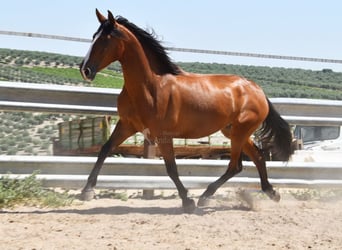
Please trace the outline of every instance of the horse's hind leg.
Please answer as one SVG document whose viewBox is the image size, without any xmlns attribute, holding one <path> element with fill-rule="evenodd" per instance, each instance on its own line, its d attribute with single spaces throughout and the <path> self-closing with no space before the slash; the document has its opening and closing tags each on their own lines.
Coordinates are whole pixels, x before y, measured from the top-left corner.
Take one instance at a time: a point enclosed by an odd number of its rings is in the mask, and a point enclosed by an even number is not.
<svg viewBox="0 0 342 250">
<path fill-rule="evenodd" d="M 226 136 L 231 139 L 231 158 L 228 167 L 227 171 L 218 179 L 214 182 L 209 185 L 205 191 L 200 197 L 198 201 L 198 206 L 204 206 L 207 204 L 208 198 L 214 194 L 220 186 L 221 186 L 228 180 L 237 174 L 242 171 L 242 147 L 244 143 L 248 137 L 248 134 L 242 134 L 238 137 L 230 135 L 230 128 L 228 129 L 227 127 L 227 130 L 222 130 L 225 136 Z"/>
<path fill-rule="evenodd" d="M 267 173 L 265 161 L 263 154 L 259 148 L 249 139 L 243 148 L 243 152 L 253 161 L 257 168 L 260 177 L 261 185 L 262 190 L 273 200 L 275 201 L 279 201 L 280 199 L 280 194 L 275 191 L 270 183 L 269 184 Z"/>
<path fill-rule="evenodd" d="M 91 200 L 94 196 L 94 192 L 93 188 L 95 187 L 97 180 L 98 175 L 103 164 L 111 149 L 116 147 L 122 143 L 123 141 L 136 132 L 131 126 L 127 124 L 123 124 L 121 120 L 119 120 L 114 130 L 109 139 L 102 147 L 99 154 L 96 162 L 88 178 L 87 184 L 82 191 L 81 198 L 83 200 Z"/>
</svg>

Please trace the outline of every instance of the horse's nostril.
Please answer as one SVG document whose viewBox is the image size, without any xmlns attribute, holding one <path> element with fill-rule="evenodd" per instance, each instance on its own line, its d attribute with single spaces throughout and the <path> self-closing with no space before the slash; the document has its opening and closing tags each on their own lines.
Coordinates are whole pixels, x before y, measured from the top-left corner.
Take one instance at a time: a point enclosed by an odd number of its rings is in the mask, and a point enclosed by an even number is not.
<svg viewBox="0 0 342 250">
<path fill-rule="evenodd" d="M 91 69 L 89 68 L 86 68 L 84 71 L 84 73 L 88 78 L 91 74 Z"/>
</svg>

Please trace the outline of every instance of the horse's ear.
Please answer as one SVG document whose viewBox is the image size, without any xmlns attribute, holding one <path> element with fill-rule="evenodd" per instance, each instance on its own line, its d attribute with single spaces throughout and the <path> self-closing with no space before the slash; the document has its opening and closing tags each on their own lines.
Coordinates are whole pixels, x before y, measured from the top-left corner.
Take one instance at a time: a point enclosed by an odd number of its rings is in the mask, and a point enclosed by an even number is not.
<svg viewBox="0 0 342 250">
<path fill-rule="evenodd" d="M 110 36 L 117 37 L 121 37 L 119 38 L 124 39 L 127 37 L 118 29 L 117 24 L 117 22 L 114 17 L 111 11 L 108 10 L 108 19 L 109 21 L 113 26 L 114 27 L 110 34 L 112 35 Z"/>
<path fill-rule="evenodd" d="M 116 26 L 116 21 L 111 11 L 109 9 L 108 12 L 108 19 L 110 22 L 111 23 L 115 26 Z"/>
<path fill-rule="evenodd" d="M 96 9 L 96 14 L 98 19 L 101 24 L 105 22 L 106 20 L 106 18 L 99 12 L 97 8 Z"/>
</svg>

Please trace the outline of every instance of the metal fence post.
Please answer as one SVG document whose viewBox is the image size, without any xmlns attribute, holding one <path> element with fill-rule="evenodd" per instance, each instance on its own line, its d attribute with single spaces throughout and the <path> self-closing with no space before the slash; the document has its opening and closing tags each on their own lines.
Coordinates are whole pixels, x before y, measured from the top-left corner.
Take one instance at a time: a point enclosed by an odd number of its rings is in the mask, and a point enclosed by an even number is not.
<svg viewBox="0 0 342 250">
<path fill-rule="evenodd" d="M 151 159 L 155 158 L 156 156 L 156 147 L 155 143 L 150 141 L 145 138 L 144 141 L 144 150 L 143 154 L 144 158 Z M 152 199 L 154 195 L 154 190 L 152 189 L 144 189 L 143 192 L 143 198 L 146 199 Z"/>
</svg>

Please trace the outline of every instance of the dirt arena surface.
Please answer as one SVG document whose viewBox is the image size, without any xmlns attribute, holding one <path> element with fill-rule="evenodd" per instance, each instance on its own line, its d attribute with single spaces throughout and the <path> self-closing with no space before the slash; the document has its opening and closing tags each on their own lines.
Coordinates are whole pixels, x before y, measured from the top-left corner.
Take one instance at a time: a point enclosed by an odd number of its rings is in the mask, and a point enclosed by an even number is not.
<svg viewBox="0 0 342 250">
<path fill-rule="evenodd" d="M 72 206 L 55 209 L 24 207 L 19 207 L 12 209 L 0 210 L 0 249 L 140 249 L 181 249 L 185 250 L 200 249 L 332 249 L 341 249 L 342 243 L 342 203 L 341 192 L 336 196 L 329 193 L 318 198 L 315 190 L 304 191 L 300 190 L 279 190 L 283 197 L 279 203 L 275 203 L 269 200 L 263 195 L 254 191 L 244 191 L 226 188 L 220 191 L 206 208 L 198 208 L 194 214 L 183 214 L 180 206 L 181 200 L 173 195 L 164 193 L 151 200 L 141 199 L 140 195 L 133 194 L 125 201 L 118 199 L 113 199 L 103 196 L 93 201 L 81 203 L 77 201 Z M 194 198 L 198 199 L 198 194 L 193 194 Z"/>
</svg>

